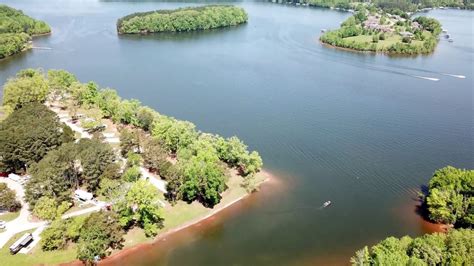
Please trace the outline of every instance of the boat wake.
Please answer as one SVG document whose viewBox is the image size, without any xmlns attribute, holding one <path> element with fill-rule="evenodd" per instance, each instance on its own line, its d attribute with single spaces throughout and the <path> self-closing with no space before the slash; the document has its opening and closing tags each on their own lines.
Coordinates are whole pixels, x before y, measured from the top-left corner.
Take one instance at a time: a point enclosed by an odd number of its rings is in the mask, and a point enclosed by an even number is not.
<svg viewBox="0 0 474 266">
<path fill-rule="evenodd" d="M 463 75 L 458 75 L 446 73 L 440 73 L 440 74 L 448 76 L 457 78 L 461 79 L 465 79 L 467 77 Z"/>
<path fill-rule="evenodd" d="M 416 78 L 428 80 L 433 81 L 439 81 L 439 79 L 437 78 L 428 77 L 413 75 L 411 75 L 411 76 Z"/>
</svg>

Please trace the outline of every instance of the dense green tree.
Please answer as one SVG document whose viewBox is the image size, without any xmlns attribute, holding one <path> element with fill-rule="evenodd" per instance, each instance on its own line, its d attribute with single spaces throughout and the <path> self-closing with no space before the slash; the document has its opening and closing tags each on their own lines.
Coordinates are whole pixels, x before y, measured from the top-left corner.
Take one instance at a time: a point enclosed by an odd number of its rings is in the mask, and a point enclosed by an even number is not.
<svg viewBox="0 0 474 266">
<path fill-rule="evenodd" d="M 429 183 L 429 191 L 424 203 L 426 204 L 430 219 L 436 222 L 448 224 L 456 224 L 459 226 L 468 227 L 472 227 L 474 220 L 474 170 L 459 169 L 449 166 L 436 171 Z"/>
<path fill-rule="evenodd" d="M 149 138 L 145 141 L 144 146 L 143 152 L 142 154 L 144 167 L 160 172 L 162 167 L 168 163 L 167 158 L 168 154 L 166 149 L 160 140 L 153 138 Z"/>
<path fill-rule="evenodd" d="M 25 198 L 33 210 L 37 201 L 44 196 L 55 199 L 57 204 L 64 201 L 71 201 L 72 188 L 80 186 L 80 165 L 76 159 L 76 149 L 74 143 L 69 143 L 62 146 L 58 149 L 52 151 L 38 163 L 34 164 L 29 168 L 30 180 L 26 183 Z"/>
<path fill-rule="evenodd" d="M 120 131 L 120 144 L 121 152 L 122 156 L 125 156 L 131 152 L 133 153 L 136 152 L 140 152 L 141 150 L 141 141 L 144 137 L 139 130 L 135 129 L 131 129 L 125 128 Z"/>
<path fill-rule="evenodd" d="M 26 166 L 39 161 L 45 156 L 47 152 L 61 145 L 63 141 L 73 139 L 66 135 L 71 133 L 67 130 L 61 130 L 65 126 L 59 120 L 54 112 L 50 111 L 47 107 L 39 103 L 31 103 L 15 111 L 0 123 L 0 157 L 3 164 L 7 171 L 17 171 L 25 168 Z"/>
<path fill-rule="evenodd" d="M 10 110 L 18 109 L 25 105 L 29 103 L 33 103 L 37 102 L 41 103 L 45 102 L 49 92 L 49 88 L 48 83 L 43 74 L 40 70 L 32 70 L 31 68 L 30 73 L 34 73 L 28 76 L 24 75 L 20 72 L 15 78 L 8 80 L 4 86 L 3 95 L 3 105 Z"/>
<path fill-rule="evenodd" d="M 474 261 L 474 231 L 471 229 L 450 229 L 447 234 L 437 233 L 429 234 L 413 239 L 407 236 L 401 238 L 389 237 L 369 249 L 367 247 L 356 252 L 355 256 L 351 258 L 352 265 L 435 265 L 473 265 Z"/>
<path fill-rule="evenodd" d="M 145 180 L 139 180 L 133 184 L 128 192 L 127 192 L 124 200 L 114 206 L 120 216 L 120 223 L 125 227 L 129 227 L 137 225 L 144 229 L 146 235 L 149 236 L 157 235 L 158 229 L 162 227 L 163 219 L 161 214 L 158 196 L 158 192 L 155 187 Z"/>
<path fill-rule="evenodd" d="M 52 69 L 47 72 L 47 79 L 50 90 L 54 91 L 58 91 L 62 93 L 70 92 L 69 88 L 71 87 L 73 83 L 78 82 L 77 78 L 72 74 L 71 73 L 64 70 L 56 70 Z"/>
<path fill-rule="evenodd" d="M 113 150 L 109 144 L 101 142 L 97 140 L 91 139 L 82 139 L 78 142 L 77 147 L 78 159 L 82 168 L 81 177 L 82 183 L 85 184 L 90 191 L 95 191 L 98 187 L 100 180 L 101 175 L 112 165 L 116 162 L 116 156 Z"/>
<path fill-rule="evenodd" d="M 188 160 L 184 160 L 179 162 L 182 168 L 182 183 L 180 189 L 180 193 L 185 201 L 191 201 L 197 200 L 201 202 L 206 206 L 212 207 L 213 206 L 220 202 L 221 194 L 226 188 L 226 182 L 228 178 L 227 174 L 223 165 L 219 162 L 216 154 L 209 151 L 199 151 L 198 155 L 193 156 Z"/>
<path fill-rule="evenodd" d="M 99 91 L 98 99 L 97 100 L 97 104 L 100 109 L 102 112 L 105 118 L 115 118 L 114 122 L 119 122 L 119 111 L 121 103 L 121 98 L 120 98 L 115 90 L 107 88 Z"/>
<path fill-rule="evenodd" d="M 111 253 L 111 249 L 119 249 L 123 247 L 123 232 L 122 228 L 118 222 L 118 218 L 116 213 L 109 211 L 102 211 L 92 214 L 87 218 L 86 218 L 81 229 L 77 249 L 77 258 L 86 263 L 91 264 L 94 262 L 95 257 L 103 258 Z"/>
<path fill-rule="evenodd" d="M 40 198 L 39 198 L 34 207 L 33 212 L 34 215 L 43 220 L 51 221 L 56 219 L 60 219 L 61 215 L 65 213 L 69 208 L 71 204 L 69 203 L 71 202 L 64 201 L 59 204 L 59 206 L 55 199 L 47 197 L 48 196 L 44 196 Z"/>
<path fill-rule="evenodd" d="M 0 210 L 6 210 L 12 212 L 14 212 L 20 209 L 21 209 L 21 203 L 17 200 L 15 191 L 14 191 L 8 187 L 5 183 L 0 183 Z"/>
<path fill-rule="evenodd" d="M 145 106 L 139 107 L 139 108 L 137 112 L 138 126 L 143 129 L 143 130 L 148 131 L 150 130 L 155 119 L 157 119 L 159 115 L 157 112 L 150 108 Z"/>
<path fill-rule="evenodd" d="M 197 138 L 198 134 L 195 129 L 195 125 L 190 122 L 186 121 L 181 121 L 173 119 L 168 117 L 161 116 L 153 123 L 152 135 L 163 143 L 171 152 L 175 152 L 179 149 L 182 149 L 187 147 L 194 142 Z"/>
</svg>

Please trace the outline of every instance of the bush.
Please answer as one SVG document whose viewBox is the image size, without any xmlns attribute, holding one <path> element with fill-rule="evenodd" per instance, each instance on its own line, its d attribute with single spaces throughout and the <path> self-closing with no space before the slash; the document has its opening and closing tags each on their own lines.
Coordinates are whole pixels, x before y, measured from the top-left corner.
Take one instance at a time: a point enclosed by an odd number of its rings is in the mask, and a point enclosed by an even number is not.
<svg viewBox="0 0 474 266">
<path fill-rule="evenodd" d="M 11 189 L 4 183 L 0 183 L 0 210 L 6 210 L 11 212 L 15 212 L 21 209 L 21 204 L 16 198 L 16 192 Z"/>
</svg>

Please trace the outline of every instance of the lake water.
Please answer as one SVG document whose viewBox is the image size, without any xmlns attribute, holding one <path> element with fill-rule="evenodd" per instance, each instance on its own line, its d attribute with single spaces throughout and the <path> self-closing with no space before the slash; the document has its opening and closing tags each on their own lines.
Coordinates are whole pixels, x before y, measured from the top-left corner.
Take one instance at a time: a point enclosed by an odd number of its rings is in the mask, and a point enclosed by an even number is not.
<svg viewBox="0 0 474 266">
<path fill-rule="evenodd" d="M 399 58 L 342 51 L 322 46 L 318 41 L 321 29 L 335 28 L 351 14 L 341 12 L 260 2 L 233 2 L 249 12 L 249 24 L 229 29 L 189 34 L 138 36 L 117 36 L 115 26 L 117 18 L 133 12 L 193 5 L 204 2 L 116 1 L 1 0 L 1 2 L 23 10 L 28 14 L 46 21 L 52 26 L 53 35 L 34 39 L 34 46 L 53 48 L 49 50 L 31 50 L 0 62 L 0 80 L 2 84 L 19 70 L 27 67 L 60 68 L 73 72 L 83 81 L 94 80 L 104 87 L 116 88 L 124 98 L 135 98 L 165 114 L 194 122 L 199 129 L 227 136 L 236 135 L 262 154 L 265 167 L 277 177 L 234 213 L 186 233 L 178 243 L 158 244 L 143 252 L 138 251 L 115 263 L 121 265 L 300 265 L 347 263 L 354 250 L 376 242 L 390 235 L 401 236 L 407 234 L 414 236 L 424 233 L 423 227 L 415 217 L 412 198 L 421 185 L 426 184 L 435 169 L 448 165 L 473 169 L 473 67 L 473 12 L 456 10 L 432 11 L 426 15 L 438 18 L 454 40 L 453 44 L 442 39 L 433 55 L 410 58 Z M 327 200 L 334 202 L 329 208 L 318 208 Z M 465 78 L 450 76 L 462 74 Z"/>
</svg>

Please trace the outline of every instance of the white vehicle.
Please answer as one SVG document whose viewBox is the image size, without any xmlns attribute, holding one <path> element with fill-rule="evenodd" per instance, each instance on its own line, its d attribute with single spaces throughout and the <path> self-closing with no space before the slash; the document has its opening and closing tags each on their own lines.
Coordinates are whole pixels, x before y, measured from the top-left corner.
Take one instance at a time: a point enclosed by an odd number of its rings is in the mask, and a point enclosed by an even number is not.
<svg viewBox="0 0 474 266">
<path fill-rule="evenodd" d="M 31 233 L 26 233 L 12 245 L 11 245 L 9 249 L 11 254 L 15 254 L 23 248 L 28 246 L 33 240 L 33 237 Z"/>
<path fill-rule="evenodd" d="M 93 194 L 83 190 L 77 189 L 79 190 L 76 190 L 74 194 L 75 194 L 75 198 L 77 199 L 85 202 L 93 199 Z"/>
<path fill-rule="evenodd" d="M 5 229 L 6 227 L 6 222 L 2 220 L 0 220 L 0 229 Z"/>
</svg>

